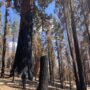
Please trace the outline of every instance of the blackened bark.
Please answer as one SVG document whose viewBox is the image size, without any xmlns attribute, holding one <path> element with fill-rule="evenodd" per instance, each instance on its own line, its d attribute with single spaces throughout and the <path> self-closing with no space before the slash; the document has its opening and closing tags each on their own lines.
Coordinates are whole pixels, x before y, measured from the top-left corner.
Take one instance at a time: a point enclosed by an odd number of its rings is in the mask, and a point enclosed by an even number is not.
<svg viewBox="0 0 90 90">
<path fill-rule="evenodd" d="M 40 72 L 39 81 L 39 85 L 37 89 L 38 90 L 48 90 L 48 61 L 47 56 L 42 56 L 40 60 Z"/>
<path fill-rule="evenodd" d="M 34 16 L 31 5 L 30 4 L 30 0 L 24 1 L 26 0 L 22 0 L 21 9 L 21 18 L 20 29 L 18 41 L 18 44 L 17 48 L 14 62 L 13 66 L 11 70 L 11 76 L 13 76 L 13 74 L 15 71 L 18 72 L 19 75 L 23 70 L 23 69 L 27 67 L 28 70 L 27 71 L 29 76 L 31 72 L 32 74 L 31 68 L 32 70 L 32 39 L 33 25 L 33 20 Z"/>
<path fill-rule="evenodd" d="M 53 79 L 52 74 L 52 70 L 50 58 L 50 55 L 48 55 L 49 63 L 49 67 L 50 79 L 50 83 L 52 83 Z M 49 53 L 48 52 L 48 54 L 49 54 Z"/>
</svg>

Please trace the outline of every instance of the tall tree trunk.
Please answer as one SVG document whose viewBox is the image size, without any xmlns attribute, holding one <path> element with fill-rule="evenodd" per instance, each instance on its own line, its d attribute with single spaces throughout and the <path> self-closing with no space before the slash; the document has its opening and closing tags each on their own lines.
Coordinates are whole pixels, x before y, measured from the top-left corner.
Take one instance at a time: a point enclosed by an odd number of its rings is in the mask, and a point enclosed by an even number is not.
<svg viewBox="0 0 90 90">
<path fill-rule="evenodd" d="M 70 61 L 70 57 L 68 52 L 66 48 L 66 55 L 68 67 L 68 73 L 69 75 L 68 74 L 69 80 L 69 82 L 70 90 L 72 90 L 72 85 L 71 81 L 72 81 L 71 77 L 72 73 L 71 75 L 71 70 L 69 70 L 71 68 L 70 65 L 71 67 L 70 63 L 71 65 Z"/>
<path fill-rule="evenodd" d="M 72 7 L 70 2 L 71 14 L 71 25 L 72 31 L 74 42 L 75 51 L 77 64 L 78 69 L 78 73 L 80 82 L 80 90 L 86 90 L 86 87 L 84 75 L 82 63 L 80 53 L 78 41 L 77 36 L 76 28 L 74 18 L 74 12 L 72 11 Z"/>
<path fill-rule="evenodd" d="M 1 77 L 4 77 L 5 67 L 5 59 L 6 47 L 6 33 L 7 21 L 7 9 L 6 7 L 5 20 L 4 29 L 3 42 L 3 46 L 2 59 L 2 64 L 1 73 Z"/>
<path fill-rule="evenodd" d="M 63 74 L 63 70 L 62 61 L 61 50 L 60 52 L 61 49 L 61 44 L 60 46 L 60 47 L 59 47 L 57 39 L 56 38 L 56 42 L 58 57 L 57 55 L 58 59 L 59 69 L 60 80 L 61 88 L 63 88 L 63 76 L 64 78 Z"/>
<path fill-rule="evenodd" d="M 39 81 L 39 85 L 37 89 L 38 90 L 48 90 L 48 61 L 47 56 L 42 56 L 40 60 L 40 72 Z"/>
<path fill-rule="evenodd" d="M 80 83 L 79 79 L 78 74 L 76 63 L 74 52 L 74 48 L 72 48 L 72 47 L 71 43 L 72 45 L 70 38 L 69 32 L 67 28 L 67 34 L 69 47 L 72 60 L 73 60 L 73 67 L 75 79 L 75 83 L 76 83 L 77 90 L 80 90 Z"/>
<path fill-rule="evenodd" d="M 10 76 L 13 76 L 14 72 L 16 71 L 20 74 L 26 66 L 28 70 L 28 73 L 29 79 L 32 79 L 30 77 L 32 77 L 32 69 L 31 71 L 32 67 L 32 39 L 33 25 L 33 21 L 34 15 L 32 9 L 33 9 L 31 3 L 30 5 L 30 0 L 24 1 L 26 0 L 22 0 L 21 9 L 21 15 L 20 30 L 19 35 L 17 48 L 14 62 L 13 66 L 11 70 Z"/>
<path fill-rule="evenodd" d="M 74 58 L 75 54 L 74 56 L 74 51 L 72 47 L 71 48 L 70 37 L 69 35 L 67 30 L 67 32 L 68 39 L 70 52 L 73 62 L 73 67 L 75 79 L 76 84 L 77 88 L 77 90 L 80 90 L 80 83 L 78 75 L 77 66 L 76 67 L 75 56 Z"/>
<path fill-rule="evenodd" d="M 50 79 L 50 83 L 53 83 L 54 85 L 54 77 L 53 72 L 52 63 L 51 56 L 52 58 L 51 51 L 51 43 L 49 38 L 47 37 L 48 49 L 48 57 L 49 63 L 49 67 Z"/>
<path fill-rule="evenodd" d="M 77 89 L 78 90 L 80 90 L 80 84 L 78 74 L 77 68 L 75 55 L 74 48 L 73 40 L 70 32 L 71 29 L 70 24 L 71 23 L 70 20 L 70 13 L 68 13 L 69 9 L 69 2 L 67 1 L 62 2 L 64 1 L 61 2 L 63 6 L 64 20 L 65 24 L 66 22 L 66 29 L 68 41 L 69 48 L 72 60 L 73 64 L 74 75 L 75 77 L 75 81 Z M 67 19 L 67 17 L 68 17 L 68 18 Z"/>
</svg>

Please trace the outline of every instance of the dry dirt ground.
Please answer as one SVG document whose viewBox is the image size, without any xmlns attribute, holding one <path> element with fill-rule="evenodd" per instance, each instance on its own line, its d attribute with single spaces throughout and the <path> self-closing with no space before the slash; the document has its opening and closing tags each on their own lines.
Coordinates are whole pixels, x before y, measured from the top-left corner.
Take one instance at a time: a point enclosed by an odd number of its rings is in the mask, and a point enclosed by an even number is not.
<svg viewBox="0 0 90 90">
<path fill-rule="evenodd" d="M 21 81 L 20 78 L 15 78 L 15 80 L 16 81 L 12 82 L 12 78 L 6 78 L 4 79 L 0 78 L 0 90 L 23 90 L 25 89 L 22 89 Z M 38 84 L 38 82 L 34 81 L 32 82 L 28 82 L 27 87 L 27 89 L 26 90 L 36 90 L 36 88 Z M 50 86 L 49 84 L 48 90 L 71 90 L 69 89 L 61 89 L 58 87 L 57 88 L 53 86 Z M 87 89 L 90 90 L 90 88 Z M 76 89 L 71 89 L 74 90 Z M 58 84 L 56 85 L 58 86 Z"/>
<path fill-rule="evenodd" d="M 5 79 L 0 78 L 0 90 L 24 90 L 22 88 L 22 84 L 20 78 L 15 78 L 15 80 L 16 81 L 12 82 L 12 78 L 3 78 Z M 36 90 L 38 83 L 39 82 L 33 81 L 31 82 L 30 80 L 27 85 L 26 84 L 27 88 L 26 90 Z M 49 89 L 47 90 L 62 90 L 59 88 L 57 88 L 49 85 Z"/>
</svg>

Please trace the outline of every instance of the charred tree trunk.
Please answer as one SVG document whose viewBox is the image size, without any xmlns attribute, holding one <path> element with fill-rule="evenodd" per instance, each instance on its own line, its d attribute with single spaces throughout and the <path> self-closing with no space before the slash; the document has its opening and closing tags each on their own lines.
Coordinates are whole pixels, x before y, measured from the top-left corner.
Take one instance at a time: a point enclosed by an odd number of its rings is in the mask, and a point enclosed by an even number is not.
<svg viewBox="0 0 90 90">
<path fill-rule="evenodd" d="M 50 78 L 50 82 L 51 84 L 53 80 L 52 73 L 52 67 L 51 66 L 50 55 L 48 55 L 49 63 L 49 68 Z"/>
<path fill-rule="evenodd" d="M 26 66 L 28 69 L 27 73 L 28 72 L 29 79 L 32 79 L 29 77 L 33 77 L 31 76 L 32 70 L 31 71 L 32 67 L 32 39 L 33 25 L 33 21 L 34 15 L 32 10 L 33 8 L 31 4 L 30 5 L 30 0 L 24 1 L 26 0 L 22 0 L 21 7 L 21 18 L 20 29 L 18 41 L 18 45 L 17 48 L 14 62 L 13 66 L 11 70 L 10 76 L 14 76 L 13 75 L 15 71 L 19 73 L 20 74 Z"/>
<path fill-rule="evenodd" d="M 47 56 L 42 56 L 40 60 L 40 72 L 39 81 L 39 85 L 37 89 L 38 90 L 48 90 L 48 61 Z"/>
</svg>

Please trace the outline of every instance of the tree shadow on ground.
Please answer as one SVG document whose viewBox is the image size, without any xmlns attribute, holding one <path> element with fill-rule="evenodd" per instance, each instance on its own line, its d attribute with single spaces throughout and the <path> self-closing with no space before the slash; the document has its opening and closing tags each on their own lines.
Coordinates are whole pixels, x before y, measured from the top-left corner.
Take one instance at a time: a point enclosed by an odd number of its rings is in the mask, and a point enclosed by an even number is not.
<svg viewBox="0 0 90 90">
<path fill-rule="evenodd" d="M 4 78 L 1 78 L 0 81 L 1 82 L 5 85 L 11 88 L 12 88 L 12 90 L 14 89 L 19 90 L 25 90 L 25 89 L 22 89 L 22 86 L 21 79 L 17 77 L 15 77 L 15 81 L 13 82 L 12 83 L 12 78 L 6 78 L 8 77 Z M 55 82 L 53 86 L 53 84 L 49 84 L 48 89 L 49 90 L 70 90 L 69 86 L 64 86 L 64 89 L 61 89 L 60 87 L 60 83 L 59 82 Z M 31 90 L 36 90 L 36 89 L 38 85 L 38 81 L 27 81 L 26 87 L 26 90 Z M 73 88 L 72 90 L 74 90 Z"/>
<path fill-rule="evenodd" d="M 18 80 L 15 79 L 14 83 L 13 81 L 12 83 L 12 78 L 7 78 L 9 79 L 5 78 L 3 79 L 1 79 L 0 82 L 1 82 L 5 85 L 13 89 L 14 89 L 18 90 L 16 89 L 21 90 L 36 90 L 37 84 L 37 82 L 32 81 L 28 81 L 26 85 L 26 89 L 22 89 L 22 84 L 20 79 Z"/>
</svg>

